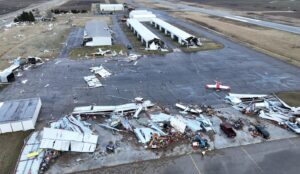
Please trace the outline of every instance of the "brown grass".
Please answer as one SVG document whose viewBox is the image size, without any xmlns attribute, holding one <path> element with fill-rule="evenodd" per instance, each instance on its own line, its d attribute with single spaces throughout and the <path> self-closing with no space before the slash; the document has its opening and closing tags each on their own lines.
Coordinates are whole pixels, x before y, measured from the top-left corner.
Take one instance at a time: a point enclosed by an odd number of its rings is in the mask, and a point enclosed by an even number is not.
<svg viewBox="0 0 300 174">
<path fill-rule="evenodd" d="M 77 15 L 73 17 L 71 17 L 72 24 L 76 26 L 83 27 L 84 27 L 86 22 L 90 20 L 95 20 L 93 19 L 98 20 L 104 21 L 109 25 L 113 24 L 112 23 L 111 17 L 109 16 L 92 16 L 89 14 L 79 14 L 81 15 Z"/>
<path fill-rule="evenodd" d="M 68 35 L 71 25 L 65 23 L 65 20 L 51 23 L 53 25 L 52 30 L 50 30 L 49 23 L 44 22 L 40 22 L 35 24 L 28 24 L 20 25 L 5 29 L 0 32 L 0 38 L 3 40 L 0 43 L 0 69 L 4 69 L 9 65 L 8 62 L 18 57 L 22 57 L 35 56 L 43 58 L 53 58 L 57 56 L 64 41 Z"/>
<path fill-rule="evenodd" d="M 111 18 L 107 16 L 92 16 L 89 14 L 66 14 L 62 15 L 56 15 L 57 20 L 53 22 L 38 22 L 34 24 L 27 24 L 15 26 L 7 29 L 0 30 L 0 38 L 2 42 L 0 42 L 0 70 L 6 69 L 9 65 L 9 61 L 13 60 L 18 57 L 22 57 L 35 56 L 43 58 L 56 58 L 60 51 L 63 43 L 68 35 L 70 30 L 72 26 L 78 26 L 83 27 L 85 23 L 89 20 L 93 19 L 97 19 L 106 21 L 110 26 L 111 22 Z M 49 25 L 53 25 L 52 30 L 50 30 Z"/>
<path fill-rule="evenodd" d="M 29 135 L 31 131 L 26 131 L 28 132 L 18 132 L 10 133 L 0 134 L 0 140 L 1 138 L 0 145 L 0 173 L 6 174 L 11 173 L 13 173 L 14 169 L 20 153 L 21 149 L 22 148 L 24 143 L 24 139 Z"/>
<path fill-rule="evenodd" d="M 287 103 L 287 104 L 291 106 L 298 107 L 300 106 L 300 91 L 295 91 L 291 92 L 281 92 L 277 94 L 278 97 Z"/>
<path fill-rule="evenodd" d="M 204 25 L 204 26 L 220 32 L 230 37 L 235 39 L 246 43 L 261 51 L 276 57 L 282 60 L 298 66 L 300 67 L 300 36 L 298 35 L 280 31 L 266 28 L 241 25 L 237 22 L 233 22 L 226 20 L 221 20 L 217 18 L 214 18 L 194 12 L 190 12 L 180 13 L 174 12 L 173 15 L 179 17 L 183 18 L 197 24 Z"/>
</svg>

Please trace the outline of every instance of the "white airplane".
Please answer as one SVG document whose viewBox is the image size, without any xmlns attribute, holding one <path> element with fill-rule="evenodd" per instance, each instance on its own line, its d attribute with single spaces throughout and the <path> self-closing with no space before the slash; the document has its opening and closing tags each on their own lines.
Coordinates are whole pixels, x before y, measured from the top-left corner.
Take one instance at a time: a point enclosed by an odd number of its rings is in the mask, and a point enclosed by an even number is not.
<svg viewBox="0 0 300 174">
<path fill-rule="evenodd" d="M 97 52 L 91 54 L 95 56 L 101 55 L 99 56 L 105 56 L 103 55 L 107 54 L 111 53 L 111 50 L 107 50 L 103 51 L 100 47 Z"/>
<path fill-rule="evenodd" d="M 215 89 L 216 91 L 225 90 L 230 90 L 231 89 L 230 86 L 221 85 L 221 82 L 215 81 L 217 83 L 213 84 L 207 84 L 205 87 L 208 89 Z"/>
</svg>

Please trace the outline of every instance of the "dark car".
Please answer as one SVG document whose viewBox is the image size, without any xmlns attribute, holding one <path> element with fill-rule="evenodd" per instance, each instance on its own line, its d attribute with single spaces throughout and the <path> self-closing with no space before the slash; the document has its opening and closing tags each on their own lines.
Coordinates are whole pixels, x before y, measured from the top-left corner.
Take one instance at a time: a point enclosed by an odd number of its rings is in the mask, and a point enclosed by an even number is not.
<svg viewBox="0 0 300 174">
<path fill-rule="evenodd" d="M 260 125 L 255 125 L 256 130 L 264 137 L 262 138 L 269 139 L 270 138 L 270 134 L 269 133 L 265 128 L 264 126 Z"/>
<path fill-rule="evenodd" d="M 232 138 L 236 137 L 236 133 L 233 129 L 231 124 L 227 122 L 224 122 L 220 124 L 220 127 L 223 132 L 228 136 L 226 137 Z"/>
<path fill-rule="evenodd" d="M 130 50 L 132 49 L 132 46 L 131 45 L 127 45 L 127 49 Z"/>
</svg>

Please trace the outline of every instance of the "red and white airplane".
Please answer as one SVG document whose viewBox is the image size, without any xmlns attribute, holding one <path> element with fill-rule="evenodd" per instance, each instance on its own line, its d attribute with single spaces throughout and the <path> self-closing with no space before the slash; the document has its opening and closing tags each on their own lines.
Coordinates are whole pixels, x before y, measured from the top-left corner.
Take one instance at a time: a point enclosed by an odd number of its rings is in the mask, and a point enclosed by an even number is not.
<svg viewBox="0 0 300 174">
<path fill-rule="evenodd" d="M 205 87 L 208 89 L 215 89 L 216 91 L 225 90 L 230 90 L 231 89 L 230 86 L 221 85 L 221 82 L 215 81 L 217 83 L 213 84 L 207 84 Z"/>
</svg>

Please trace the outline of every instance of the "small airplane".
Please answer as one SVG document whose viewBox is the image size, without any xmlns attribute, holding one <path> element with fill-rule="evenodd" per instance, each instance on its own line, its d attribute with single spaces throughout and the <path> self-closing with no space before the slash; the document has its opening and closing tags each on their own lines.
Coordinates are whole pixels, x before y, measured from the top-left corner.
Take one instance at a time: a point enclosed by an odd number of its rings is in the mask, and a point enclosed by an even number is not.
<svg viewBox="0 0 300 174">
<path fill-rule="evenodd" d="M 96 56 L 103 56 L 107 54 L 111 53 L 111 50 L 105 50 L 103 51 L 100 47 L 97 52 L 91 54 L 91 55 Z"/>
<path fill-rule="evenodd" d="M 221 82 L 215 81 L 217 83 L 213 84 L 208 84 L 205 86 L 207 90 L 208 89 L 215 89 L 216 91 L 225 90 L 230 90 L 231 89 L 230 86 L 221 85 Z"/>
</svg>

